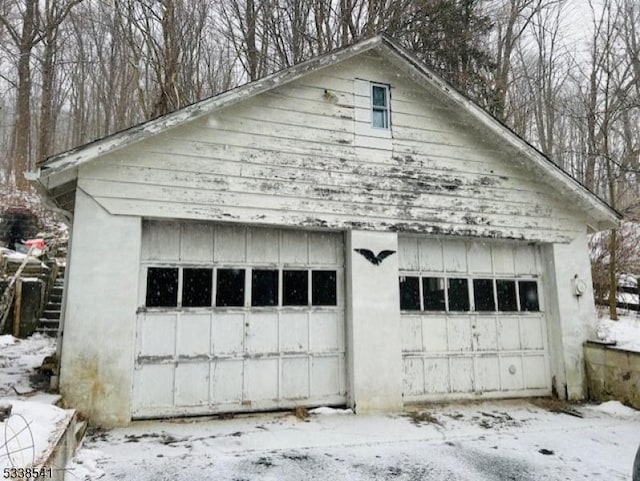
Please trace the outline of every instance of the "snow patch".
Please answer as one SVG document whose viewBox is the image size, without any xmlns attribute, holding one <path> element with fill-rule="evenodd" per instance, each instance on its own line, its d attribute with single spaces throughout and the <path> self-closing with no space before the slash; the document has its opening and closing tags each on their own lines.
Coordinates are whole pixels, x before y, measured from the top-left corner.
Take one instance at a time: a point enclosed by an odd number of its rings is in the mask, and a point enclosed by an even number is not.
<svg viewBox="0 0 640 481">
<path fill-rule="evenodd" d="M 598 405 L 591 408 L 593 409 L 613 416 L 628 417 L 635 417 L 640 416 L 640 412 L 630 407 L 624 405 L 618 401 L 608 401 Z"/>
<path fill-rule="evenodd" d="M 27 393 L 33 390 L 30 381 L 30 376 L 35 373 L 35 369 L 41 365 L 45 357 L 54 354 L 56 339 L 37 333 L 26 339 L 19 339 L 9 335 L 0 336 L 0 346 L 2 354 L 0 356 L 0 397 L 11 397 L 16 395 L 16 390 L 20 393 Z"/>
<path fill-rule="evenodd" d="M 334 415 L 353 414 L 353 411 L 350 409 L 339 409 L 327 407 L 320 407 L 309 410 L 309 413 L 315 415 Z"/>
<path fill-rule="evenodd" d="M 596 327 L 596 334 L 599 340 L 606 342 L 616 342 L 615 348 L 627 350 L 636 352 L 640 352 L 640 317 L 638 313 L 626 313 L 620 309 L 619 320 L 615 321 L 607 318 L 602 318 L 598 320 Z"/>
<path fill-rule="evenodd" d="M 11 335 L 0 335 L 0 347 L 3 347 L 15 344 L 20 341 L 18 339 Z"/>
<path fill-rule="evenodd" d="M 101 478 L 106 474 L 100 467 L 100 461 L 104 459 L 105 457 L 104 453 L 96 449 L 80 449 L 77 453 L 73 460 L 66 465 L 66 472 L 74 479 L 83 481 L 86 480 L 96 480 Z"/>
</svg>

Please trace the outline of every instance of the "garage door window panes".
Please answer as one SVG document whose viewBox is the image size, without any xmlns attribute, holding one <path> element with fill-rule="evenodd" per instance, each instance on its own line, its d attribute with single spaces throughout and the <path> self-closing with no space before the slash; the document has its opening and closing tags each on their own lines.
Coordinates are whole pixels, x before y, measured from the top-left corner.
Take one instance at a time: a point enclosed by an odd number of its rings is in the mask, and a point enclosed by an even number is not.
<svg viewBox="0 0 640 481">
<path fill-rule="evenodd" d="M 337 306 L 337 287 L 336 270 L 314 270 L 312 273 L 312 306 Z"/>
<path fill-rule="evenodd" d="M 240 307 L 244 306 L 245 290 L 245 269 L 217 269 L 216 294 L 216 301 L 215 305 L 221 307 Z"/>
<path fill-rule="evenodd" d="M 251 306 L 257 307 L 264 306 L 276 306 L 278 303 L 278 270 L 252 270 L 252 283 Z"/>
<path fill-rule="evenodd" d="M 407 310 L 418 311 L 421 309 L 420 302 L 420 297 L 419 278 L 417 277 L 404 276 L 400 278 L 400 302 L 401 310 Z"/>
<path fill-rule="evenodd" d="M 283 306 L 308 306 L 308 271 L 304 270 L 283 270 Z"/>
<path fill-rule="evenodd" d="M 497 279 L 481 279 L 405 276 L 400 276 L 399 280 L 400 298 L 400 309 L 404 311 L 448 312 L 540 312 L 540 305 L 536 280 Z M 473 305 L 469 302 L 473 298 Z"/>
<path fill-rule="evenodd" d="M 449 311 L 469 311 L 470 309 L 468 286 L 468 280 L 463 278 L 453 278 L 448 280 L 448 297 Z"/>
<path fill-rule="evenodd" d="M 423 288 L 423 296 L 424 306 L 423 310 L 428 311 L 445 311 L 445 295 L 444 278 L 424 277 L 422 282 Z"/>
<path fill-rule="evenodd" d="M 491 312 L 495 311 L 494 284 L 492 279 L 474 279 L 473 284 L 474 298 L 475 310 L 481 312 Z"/>
<path fill-rule="evenodd" d="M 518 283 L 520 304 L 520 311 L 526 311 L 535 312 L 539 311 L 539 303 L 537 287 L 537 283 L 534 281 L 519 281 Z"/>
<path fill-rule="evenodd" d="M 145 306 L 153 308 L 184 307 L 192 308 L 212 306 L 212 299 L 215 307 L 282 307 L 337 306 L 337 271 L 333 270 L 275 269 L 209 268 L 148 267 L 145 298 Z M 244 282 L 249 275 L 250 287 Z M 249 296 L 246 289 L 250 289 Z"/>
<path fill-rule="evenodd" d="M 182 307 L 206 307 L 211 306 L 212 294 L 212 278 L 213 270 L 204 268 L 184 268 L 183 274 Z"/>
<path fill-rule="evenodd" d="M 151 307 L 173 307 L 177 306 L 178 292 L 178 268 L 172 268 L 150 267 L 147 272 L 146 301 L 146 306 Z"/>
<path fill-rule="evenodd" d="M 513 312 L 518 311 L 516 293 L 516 282 L 512 280 L 496 280 L 496 288 L 498 304 L 498 311 L 509 312 Z"/>
</svg>

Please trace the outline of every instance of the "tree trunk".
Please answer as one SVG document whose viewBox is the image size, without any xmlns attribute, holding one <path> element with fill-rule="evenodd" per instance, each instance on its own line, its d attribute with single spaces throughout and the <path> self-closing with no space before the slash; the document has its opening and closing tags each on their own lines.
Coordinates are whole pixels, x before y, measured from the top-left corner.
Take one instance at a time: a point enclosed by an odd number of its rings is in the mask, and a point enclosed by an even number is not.
<svg viewBox="0 0 640 481">
<path fill-rule="evenodd" d="M 31 117 L 31 88 L 32 82 L 30 64 L 32 51 L 36 34 L 37 0 L 26 0 L 25 7 L 22 32 L 20 38 L 17 77 L 16 121 L 13 135 L 15 175 L 15 183 L 17 190 L 28 191 L 29 185 L 24 175 L 29 169 Z"/>
</svg>

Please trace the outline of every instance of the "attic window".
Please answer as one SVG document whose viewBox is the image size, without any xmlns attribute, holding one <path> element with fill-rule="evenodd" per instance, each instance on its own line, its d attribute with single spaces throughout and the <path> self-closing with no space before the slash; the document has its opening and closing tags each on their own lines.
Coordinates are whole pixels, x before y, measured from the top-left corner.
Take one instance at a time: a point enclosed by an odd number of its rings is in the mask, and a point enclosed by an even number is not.
<svg viewBox="0 0 640 481">
<path fill-rule="evenodd" d="M 371 84 L 372 125 L 374 128 L 385 129 L 389 129 L 390 124 L 389 120 L 390 116 L 389 101 L 389 88 L 387 85 L 375 84 Z"/>
</svg>

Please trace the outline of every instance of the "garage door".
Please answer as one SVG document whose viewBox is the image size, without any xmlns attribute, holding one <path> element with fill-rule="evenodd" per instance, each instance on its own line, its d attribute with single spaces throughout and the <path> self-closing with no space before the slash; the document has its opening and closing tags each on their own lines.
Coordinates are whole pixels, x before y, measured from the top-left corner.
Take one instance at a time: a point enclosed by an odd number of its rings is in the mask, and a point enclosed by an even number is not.
<svg viewBox="0 0 640 481">
<path fill-rule="evenodd" d="M 220 226 L 208 224 L 146 221 L 144 225 L 140 290 L 141 304 L 137 317 L 135 366 L 133 392 L 133 418 L 259 410 L 319 405 L 340 405 L 346 402 L 345 376 L 343 265 L 343 242 L 341 234 Z"/>
<path fill-rule="evenodd" d="M 538 249 L 535 245 L 494 242 L 454 241 L 403 236 L 399 241 L 401 316 L 404 375 L 404 396 L 405 402 L 480 396 L 499 397 L 550 395 L 551 385 L 547 333 Z"/>
</svg>

